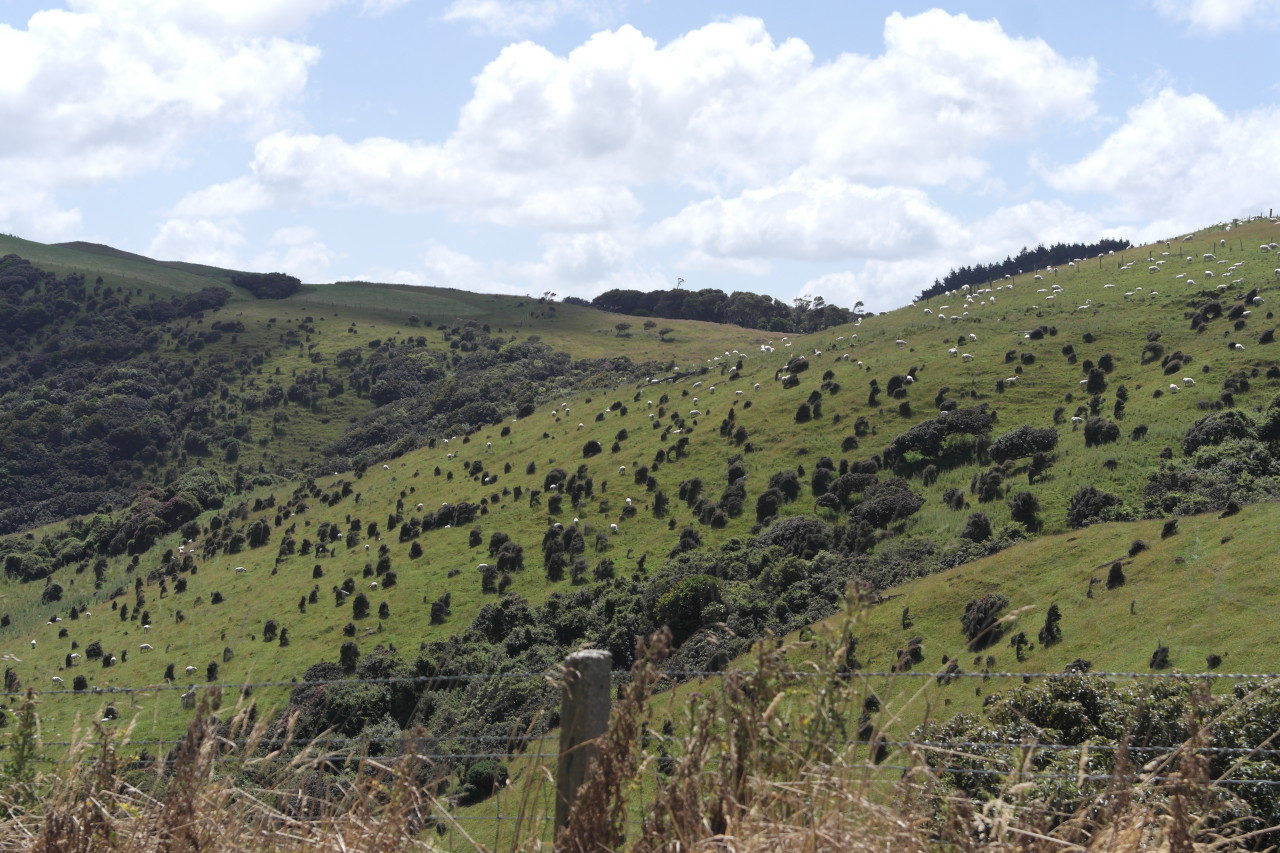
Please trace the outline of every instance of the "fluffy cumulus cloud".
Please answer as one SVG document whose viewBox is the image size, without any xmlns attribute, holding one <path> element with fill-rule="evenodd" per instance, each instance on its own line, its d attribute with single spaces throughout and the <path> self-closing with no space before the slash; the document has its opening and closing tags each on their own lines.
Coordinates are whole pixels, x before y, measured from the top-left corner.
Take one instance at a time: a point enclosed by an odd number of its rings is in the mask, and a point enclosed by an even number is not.
<svg viewBox="0 0 1280 853">
<path fill-rule="evenodd" d="M 1280 21 L 1280 0 L 1149 0 L 1157 11 L 1169 19 L 1187 23 L 1192 30 L 1212 35 L 1245 27 L 1274 26 Z"/>
<path fill-rule="evenodd" d="M 1131 109 L 1122 125 L 1079 161 L 1046 170 L 1046 178 L 1052 186 L 1067 193 L 1100 193 L 1114 200 L 1110 218 L 1149 223 L 1141 237 L 1155 239 L 1183 229 L 1203 225 L 1208 211 L 1227 217 L 1255 214 L 1272 206 L 1280 195 L 1280 108 L 1270 107 L 1229 115 L 1202 94 L 1182 94 L 1166 89 Z"/>
<path fill-rule="evenodd" d="M 144 253 L 150 257 L 163 260 L 179 260 L 231 268 L 239 266 L 239 251 L 247 243 L 239 224 L 233 221 L 171 219 L 163 223 Z"/>
<path fill-rule="evenodd" d="M 70 10 L 45 10 L 30 17 L 25 30 L 0 24 L 0 54 L 6 58 L 0 85 L 0 173 L 18 177 L 46 193 L 119 179 L 178 162 L 182 144 L 210 127 L 232 124 L 257 132 L 276 123 L 305 85 L 309 67 L 319 56 L 314 47 L 276 37 L 250 38 L 237 35 L 241 29 L 284 27 L 308 4 L 300 2 L 184 2 L 160 0 L 126 4 L 103 0 L 76 0 Z"/>
<path fill-rule="evenodd" d="M 332 263 L 340 257 L 322 241 L 318 232 L 308 226 L 287 226 L 276 230 L 269 239 L 270 247 L 250 260 L 248 267 L 252 269 L 284 272 L 297 277 L 306 282 L 324 281 Z"/>
<path fill-rule="evenodd" d="M 974 180 L 987 170 L 980 156 L 984 146 L 1031 134 L 1060 115 L 1088 116 L 1096 74 L 1091 62 L 1064 59 L 1041 41 L 1010 37 L 998 25 L 935 11 L 909 18 L 894 14 L 885 24 L 885 52 L 875 57 L 848 54 L 821 64 L 801 40 L 774 41 L 760 20 L 745 18 L 709 24 L 661 46 L 629 25 L 598 33 L 563 57 L 529 41 L 508 46 L 475 78 L 473 94 L 450 137 L 433 144 L 374 138 L 357 140 L 282 131 L 259 143 L 252 166 L 254 180 L 280 201 L 344 198 L 397 210 L 443 209 L 460 218 L 478 218 L 503 225 L 568 230 L 615 229 L 643 213 L 634 191 L 648 186 L 714 194 L 777 184 L 802 167 L 845 181 L 917 186 Z"/>
<path fill-rule="evenodd" d="M 453 0 L 441 16 L 444 21 L 469 23 L 477 32 L 489 35 L 508 36 L 519 36 L 546 30 L 563 18 L 570 17 L 580 19 L 597 26 L 617 11 L 618 4 L 594 0 Z"/>
<path fill-rule="evenodd" d="M 872 188 L 838 178 L 795 175 L 778 184 L 746 191 L 731 199 L 714 198 L 692 204 L 654 227 L 652 239 L 659 242 L 688 241 L 707 255 L 746 258 L 774 257 L 818 261 L 895 257 L 932 252 L 942 243 L 943 232 L 956 224 L 919 189 L 894 187 Z"/>
</svg>

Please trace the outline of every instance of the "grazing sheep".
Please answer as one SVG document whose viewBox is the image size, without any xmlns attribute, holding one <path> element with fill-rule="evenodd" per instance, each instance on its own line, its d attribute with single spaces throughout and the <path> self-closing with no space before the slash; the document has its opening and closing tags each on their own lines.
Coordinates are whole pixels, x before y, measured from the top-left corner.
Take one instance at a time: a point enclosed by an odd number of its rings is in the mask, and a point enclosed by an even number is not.
<svg viewBox="0 0 1280 853">
<path fill-rule="evenodd" d="M 1172 382 L 1169 386 L 1169 393 L 1179 393 L 1182 387 Z"/>
<path fill-rule="evenodd" d="M 897 339 L 895 342 L 896 345 L 900 347 L 906 346 L 907 342 L 902 339 Z"/>
<path fill-rule="evenodd" d="M 238 566 L 233 570 L 237 573 L 243 573 L 247 572 L 247 568 L 243 566 Z"/>
<path fill-rule="evenodd" d="M 619 529 L 617 523 L 610 523 L 610 531 L 616 534 Z"/>
<path fill-rule="evenodd" d="M 371 581 L 368 588 L 371 590 L 377 590 L 378 588 L 378 583 L 375 581 L 372 582 Z"/>
<path fill-rule="evenodd" d="M 1233 350 L 1243 351 L 1246 347 L 1242 344 L 1238 343 L 1234 343 L 1231 345 Z"/>
<path fill-rule="evenodd" d="M 1084 418 L 1080 416 L 1074 416 L 1070 419 L 1073 425 L 1078 425 L 1084 423 Z"/>
<path fill-rule="evenodd" d="M 81 659 L 80 653 L 71 653 L 70 658 L 73 661 Z"/>
<path fill-rule="evenodd" d="M 30 646 L 32 649 L 36 648 L 38 642 L 34 639 L 30 641 Z"/>
<path fill-rule="evenodd" d="M 193 674 L 198 670 L 194 665 L 188 665 L 185 669 L 185 671 L 188 675 Z"/>
<path fill-rule="evenodd" d="M 1187 387 L 1195 387 L 1196 383 L 1193 377 L 1183 377 L 1182 384 Z"/>
<path fill-rule="evenodd" d="M 144 643 L 139 645 L 140 652 L 147 652 L 153 650 L 153 645 L 146 643 Z"/>
<path fill-rule="evenodd" d="M 52 683 L 56 685 L 61 685 L 64 683 L 62 677 L 56 676 L 52 676 Z"/>
</svg>

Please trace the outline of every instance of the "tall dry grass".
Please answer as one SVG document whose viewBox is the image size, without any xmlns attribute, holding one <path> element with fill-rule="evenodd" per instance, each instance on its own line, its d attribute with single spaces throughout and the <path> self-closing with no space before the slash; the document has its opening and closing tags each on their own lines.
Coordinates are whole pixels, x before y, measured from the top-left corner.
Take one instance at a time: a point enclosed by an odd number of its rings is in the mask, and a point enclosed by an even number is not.
<svg viewBox="0 0 1280 853">
<path fill-rule="evenodd" d="M 921 749 L 887 749 L 883 730 L 895 711 L 882 707 L 852 667 L 853 639 L 845 635 L 813 641 L 822 646 L 809 673 L 797 676 L 788 645 L 761 643 L 750 670 L 707 680 L 665 736 L 661 734 L 654 701 L 670 636 L 658 634 L 643 646 L 629 681 L 615 703 L 608 732 L 555 848 L 573 853 L 732 851 L 1140 851 L 1225 851 L 1257 849 L 1263 831 L 1241 829 L 1239 803 L 1212 779 L 1203 751 L 1215 720 L 1194 718 L 1184 747 L 1139 768 L 1121 748 L 1112 778 L 1098 794 L 1068 814 L 1038 798 L 1030 760 L 1006 770 L 997 794 L 983 803 L 957 795 Z M 553 846 L 544 816 L 533 807 L 553 780 L 530 764 L 517 818 L 499 835 L 471 836 L 435 783 L 428 757 L 413 753 L 411 737 L 394 761 L 358 757 L 339 773 L 330 772 L 335 758 L 301 744 L 265 742 L 269 726 L 242 704 L 220 715 L 216 691 L 200 703 L 181 745 L 168 756 L 143 762 L 132 752 L 128 734 L 96 723 L 82 733 L 56 773 L 37 774 L 38 698 L 31 693 L 19 709 L 4 757 L 0 810 L 0 849 L 54 853 L 193 853 L 197 851 L 321 851 L 550 850 Z"/>
</svg>

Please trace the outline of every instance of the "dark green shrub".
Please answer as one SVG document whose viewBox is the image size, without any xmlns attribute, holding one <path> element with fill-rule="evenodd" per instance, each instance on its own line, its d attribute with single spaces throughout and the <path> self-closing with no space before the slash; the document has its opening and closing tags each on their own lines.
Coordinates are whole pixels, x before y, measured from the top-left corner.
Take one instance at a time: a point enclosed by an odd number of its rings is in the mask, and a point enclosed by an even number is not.
<svg viewBox="0 0 1280 853">
<path fill-rule="evenodd" d="M 976 542 L 984 542 L 992 537 L 992 526 L 988 517 L 984 513 L 976 512 L 969 515 L 959 537 Z"/>
<path fill-rule="evenodd" d="M 1061 640 L 1061 612 L 1056 602 L 1051 604 L 1046 613 L 1045 622 L 1038 635 L 1039 640 L 1043 646 L 1051 646 Z"/>
<path fill-rule="evenodd" d="M 1009 600 L 1004 596 L 994 592 L 968 602 L 961 617 L 963 631 L 971 649 L 978 650 L 988 647 L 996 642 L 1002 632 L 997 624 L 1000 612 L 1008 606 Z"/>
</svg>

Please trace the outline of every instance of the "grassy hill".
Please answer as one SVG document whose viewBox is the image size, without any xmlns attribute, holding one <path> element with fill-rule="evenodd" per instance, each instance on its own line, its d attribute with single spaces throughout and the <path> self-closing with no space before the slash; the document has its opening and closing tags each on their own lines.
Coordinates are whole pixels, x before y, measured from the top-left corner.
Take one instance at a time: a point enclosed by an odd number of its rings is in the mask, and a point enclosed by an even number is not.
<svg viewBox="0 0 1280 853">
<path fill-rule="evenodd" d="M 885 668 L 909 639 L 923 637 L 923 669 L 949 655 L 966 669 L 1057 670 L 1079 657 L 1101 670 L 1145 670 L 1158 643 L 1168 647 L 1174 667 L 1199 671 L 1214 653 L 1231 669 L 1269 668 L 1258 615 L 1273 606 L 1267 538 L 1277 491 L 1266 407 L 1280 390 L 1272 317 L 1280 288 L 1270 250 L 1280 227 L 1262 219 L 995 282 L 810 335 L 784 337 L 736 327 L 668 320 L 666 337 L 639 320 L 542 300 L 362 283 L 310 285 L 286 301 L 255 301 L 239 293 L 221 308 L 169 324 L 148 359 L 227 368 L 190 402 L 207 402 L 207 422 L 185 421 L 161 459 L 139 464 L 140 504 L 26 530 L 0 540 L 0 558 L 55 566 L 35 582 L 2 581 L 0 644 L 15 687 L 64 685 L 41 700 L 44 736 L 55 743 L 114 699 L 93 691 L 128 687 L 113 703 L 140 738 L 173 739 L 187 726 L 180 695 L 217 663 L 216 683 L 290 682 L 353 641 L 364 659 L 395 673 L 548 671 L 565 650 L 587 642 L 620 650 L 665 617 L 680 620 L 678 665 L 723 665 L 767 630 L 785 634 L 837 611 L 845 582 L 856 577 L 880 585 L 886 598 L 857 623 L 859 665 Z M 351 736 L 389 716 L 452 735 L 504 732 L 555 694 L 538 683 L 521 692 L 445 689 L 354 702 L 345 712 Z M 193 293 L 221 276 L 130 257 L 4 239 L 0 253 L 15 252 L 48 269 L 147 294 Z M 179 529 L 157 526 L 151 547 L 114 550 L 95 536 L 173 498 L 162 487 L 197 462 L 221 478 L 222 491 Z M 959 627 L 966 603 L 991 591 L 1008 597 L 1007 612 L 1033 605 L 976 666 Z M 479 383 L 501 389 L 496 418 L 460 427 L 444 402 Z M 534 340 L 569 355 L 570 372 L 516 373 L 499 356 Z M 1052 431 L 1055 445 L 1044 457 L 993 458 L 1000 437 L 1023 426 Z M 930 714 L 979 709 L 986 688 L 964 682 L 931 688 Z M 1062 609 L 1062 642 L 1016 656 L 1007 639 L 1021 629 L 1034 638 L 1051 603 Z M 483 575 L 495 533 L 523 546 L 523 566 Z M 1239 413 L 1188 455 L 1182 443 L 1193 423 Z M 996 419 L 986 430 L 935 437 L 981 406 Z M 393 371 L 412 376 L 412 391 L 383 403 L 376 386 Z M 287 684 L 253 690 L 260 707 L 283 706 L 291 692 Z M 1016 521 L 1009 502 L 1021 491 L 1036 496 L 1035 520 Z M 116 665 L 65 657 L 96 643 Z M 286 391 L 311 370 L 313 395 L 294 401 Z M 215 437 L 207 453 L 179 450 L 194 433 Z M 1087 485 L 1116 500 L 1082 507 L 1077 495 Z M 190 344 L 214 323 L 236 323 L 238 331 Z M 1112 562 L 1121 561 L 1125 586 L 1105 588 Z M 1166 516 L 1184 515 L 1176 535 L 1160 538 Z M 873 498 L 896 502 L 885 520 L 871 513 Z M 256 400 L 274 384 L 284 400 L 266 407 Z M 972 532 L 979 511 L 992 528 L 989 539 Z M 822 500 L 846 471 L 848 492 Z M 367 616 L 352 613 L 357 593 L 369 600 Z M 234 458 L 218 442 L 238 434 Z M 1151 548 L 1129 557 L 1135 538 Z M 1244 511 L 1217 518 L 1232 501 Z"/>
</svg>

